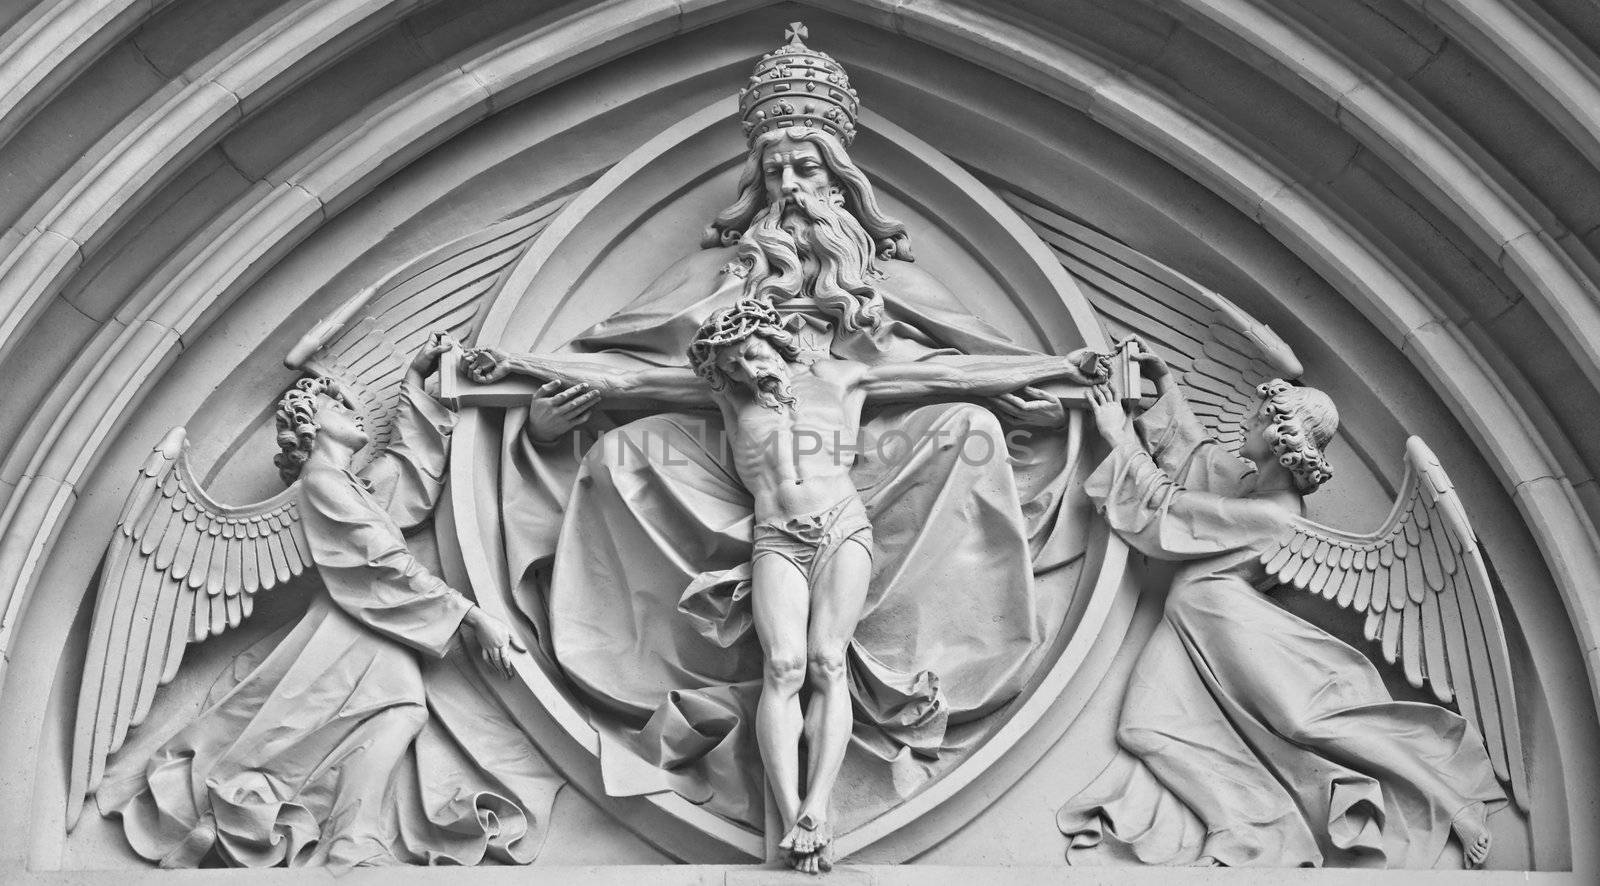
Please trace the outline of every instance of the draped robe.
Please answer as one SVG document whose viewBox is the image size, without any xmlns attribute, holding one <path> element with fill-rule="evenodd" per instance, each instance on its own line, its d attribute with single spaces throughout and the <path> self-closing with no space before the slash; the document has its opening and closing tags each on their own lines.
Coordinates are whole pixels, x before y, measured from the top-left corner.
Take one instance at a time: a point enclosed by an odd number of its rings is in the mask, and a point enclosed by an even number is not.
<svg viewBox="0 0 1600 886">
<path fill-rule="evenodd" d="M 1444 854 L 1452 817 L 1471 803 L 1503 803 L 1482 738 L 1462 717 L 1437 705 L 1394 701 L 1371 662 L 1356 649 L 1277 605 L 1255 588 L 1267 578 L 1259 553 L 1284 534 L 1295 514 L 1269 500 L 1254 498 L 1254 467 L 1209 439 L 1178 393 L 1163 395 L 1140 420 L 1150 452 L 1133 443 L 1117 447 L 1086 482 L 1085 490 L 1120 537 L 1151 558 L 1178 562 L 1163 616 L 1133 668 L 1116 733 L 1122 751 L 1096 780 L 1061 809 L 1057 821 L 1072 842 L 1069 859 L 1096 845 L 1123 851 L 1147 863 L 1187 863 L 1205 854 L 1228 866 L 1347 866 L 1423 868 L 1460 863 Z"/>
<path fill-rule="evenodd" d="M 327 591 L 313 596 L 304 615 L 235 686 L 150 756 L 119 760 L 96 795 L 102 814 L 122 816 L 125 835 L 137 853 L 166 867 L 194 867 L 212 856 L 237 867 L 325 865 L 338 869 L 370 864 L 528 862 L 539 852 L 560 780 L 486 691 L 461 652 L 451 654 L 458 626 L 472 604 L 416 557 L 401 530 L 427 522 L 440 495 L 454 414 L 404 383 L 393 440 L 360 475 L 328 466 L 310 466 L 301 477 L 299 507 L 311 558 Z"/>
<path fill-rule="evenodd" d="M 751 727 L 763 662 L 750 617 L 751 503 L 722 444 L 722 418 L 709 411 L 651 414 L 601 434 L 539 447 L 522 432 L 523 410 L 509 410 L 502 434 L 502 515 L 508 564 L 519 603 L 540 632 L 541 647 L 585 699 L 602 740 L 601 767 L 608 792 L 627 795 L 670 789 L 754 828 L 762 827 L 762 771 Z M 856 726 L 835 802 L 846 827 L 898 802 L 954 763 L 993 721 L 985 719 L 1017 695 L 1063 624 L 1088 519 L 1061 430 L 1006 432 L 985 405 L 957 402 L 868 409 L 853 475 L 875 529 L 874 573 L 865 611 L 847 655 Z M 875 285 L 885 303 L 885 320 L 875 329 L 850 332 L 805 298 L 778 305 L 801 335 L 815 337 L 835 355 L 868 363 L 914 361 L 941 354 L 1031 354 L 968 312 L 931 276 L 904 262 L 889 261 Z M 623 311 L 577 336 L 563 351 L 611 355 L 623 366 L 683 366 L 686 348 L 704 317 L 742 295 L 742 278 L 718 274 L 735 254 L 728 248 L 700 252 L 674 265 Z"/>
</svg>

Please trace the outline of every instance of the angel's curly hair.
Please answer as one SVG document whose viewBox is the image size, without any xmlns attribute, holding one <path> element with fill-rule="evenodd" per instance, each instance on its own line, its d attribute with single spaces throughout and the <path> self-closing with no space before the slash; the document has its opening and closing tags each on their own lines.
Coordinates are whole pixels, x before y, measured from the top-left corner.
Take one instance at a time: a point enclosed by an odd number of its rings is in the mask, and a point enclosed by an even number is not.
<svg viewBox="0 0 1600 886">
<path fill-rule="evenodd" d="M 760 335 L 787 361 L 796 361 L 802 352 L 795 336 L 784 328 L 776 310 L 766 300 L 744 297 L 729 307 L 714 312 L 700 327 L 687 350 L 688 359 L 694 371 L 709 382 L 713 390 L 722 391 L 729 381 L 717 365 L 715 357 L 717 349 L 725 345 L 741 342 L 753 336 Z"/>
<path fill-rule="evenodd" d="M 1261 415 L 1270 422 L 1266 430 L 1267 438 L 1281 465 L 1290 470 L 1300 494 L 1311 494 L 1332 478 L 1334 471 L 1323 452 L 1337 430 L 1339 418 L 1336 407 L 1326 394 L 1314 388 L 1295 386 L 1281 379 L 1274 379 L 1256 386 L 1261 399 Z"/>
<path fill-rule="evenodd" d="M 315 421 L 317 397 L 323 395 L 337 398 L 342 394 L 335 379 L 324 377 L 306 377 L 297 381 L 294 387 L 287 391 L 280 400 L 275 414 L 276 428 L 276 440 L 281 450 L 273 459 L 283 483 L 290 485 L 298 479 L 302 468 L 309 456 L 319 428 Z"/>
</svg>

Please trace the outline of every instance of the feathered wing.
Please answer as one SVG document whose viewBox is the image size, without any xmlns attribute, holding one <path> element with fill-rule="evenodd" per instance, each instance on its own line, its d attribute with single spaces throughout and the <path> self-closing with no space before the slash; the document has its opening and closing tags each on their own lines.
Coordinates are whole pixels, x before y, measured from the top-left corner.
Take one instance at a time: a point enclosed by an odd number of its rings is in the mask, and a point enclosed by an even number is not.
<svg viewBox="0 0 1600 886">
<path fill-rule="evenodd" d="M 298 511 L 298 483 L 265 502 L 240 508 L 219 504 L 207 495 L 188 464 L 182 428 L 171 431 L 142 468 L 127 501 L 104 560 L 79 701 L 70 782 L 68 821 L 76 823 L 86 797 L 99 788 L 107 758 L 122 746 L 130 729 L 148 714 L 156 689 L 174 678 L 186 645 L 235 627 L 253 610 L 254 595 L 300 575 L 311 562 Z M 371 442 L 352 467 L 357 469 L 389 445 L 406 365 L 433 330 L 448 331 L 460 340 L 469 339 L 479 314 L 513 262 L 571 196 L 561 194 L 522 214 L 429 252 L 355 295 L 302 339 L 284 360 L 290 367 L 338 379 L 362 411 Z"/>
<path fill-rule="evenodd" d="M 157 446 L 140 471 L 122 511 L 103 562 L 76 717 L 67 821 L 75 824 L 86 797 L 99 787 L 108 756 L 122 746 L 130 728 L 139 725 L 149 712 L 156 689 L 174 678 L 187 645 L 238 626 L 252 612 L 256 593 L 281 585 L 303 572 L 311 561 L 298 509 L 298 483 L 262 503 L 240 507 L 219 504 L 208 496 L 189 465 L 184 429 L 176 427 Z"/>
<path fill-rule="evenodd" d="M 1396 504 L 1380 529 L 1368 534 L 1352 534 L 1302 519 L 1260 558 L 1275 579 L 1366 613 L 1365 636 L 1381 643 L 1384 660 L 1401 665 L 1410 684 L 1419 689 L 1427 686 L 1440 703 L 1456 702 L 1462 715 L 1481 731 L 1497 776 L 1507 784 L 1517 805 L 1526 810 L 1527 788 L 1519 721 L 1506 642 L 1489 575 L 1461 501 L 1432 451 L 1416 436 L 1407 441 L 1405 478 Z"/>
<path fill-rule="evenodd" d="M 130 729 L 148 714 L 156 689 L 174 678 L 186 645 L 235 627 L 253 610 L 254 595 L 300 575 L 311 562 L 298 511 L 298 483 L 263 503 L 242 507 L 224 506 L 208 497 L 188 464 L 183 429 L 171 431 L 140 470 L 104 559 L 77 713 L 67 819 L 75 824 L 86 798 L 99 788 L 107 758 L 122 746 Z M 338 379 L 363 413 L 371 443 L 358 458 L 355 470 L 390 443 L 405 366 L 435 329 L 468 340 L 479 314 L 513 262 L 571 196 L 561 194 L 526 212 L 427 253 L 355 295 L 302 339 L 284 360 L 290 367 Z"/>
<path fill-rule="evenodd" d="M 1255 384 L 1269 378 L 1297 379 L 1304 370 L 1290 348 L 1269 328 L 1255 320 L 1223 296 L 1072 219 L 1011 193 L 1001 195 L 1020 213 L 1080 285 L 1113 338 L 1136 334 L 1171 365 L 1194 411 L 1214 439 L 1235 450 L 1241 442 L 1240 421 L 1256 397 Z"/>
<path fill-rule="evenodd" d="M 389 444 L 406 365 L 433 331 L 446 331 L 459 341 L 470 342 L 479 313 L 514 262 L 568 200 L 565 196 L 551 199 L 530 210 L 428 252 L 351 297 L 334 314 L 314 327 L 290 352 L 284 362 L 290 367 L 337 379 L 360 408 L 372 443 L 359 455 L 353 468 L 357 470 Z"/>
</svg>

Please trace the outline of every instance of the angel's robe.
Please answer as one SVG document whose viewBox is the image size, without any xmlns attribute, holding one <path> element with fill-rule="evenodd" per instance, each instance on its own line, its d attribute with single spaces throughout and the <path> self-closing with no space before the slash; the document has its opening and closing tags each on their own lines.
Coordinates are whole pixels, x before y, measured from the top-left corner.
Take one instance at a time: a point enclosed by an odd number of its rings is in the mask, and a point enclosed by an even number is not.
<svg viewBox="0 0 1600 886">
<path fill-rule="evenodd" d="M 1085 490 L 1120 537 L 1151 558 L 1178 563 L 1162 618 L 1134 666 L 1118 723 L 1119 756 L 1091 785 L 1064 805 L 1057 820 L 1077 851 L 1094 847 L 1128 851 L 1146 863 L 1184 864 L 1204 855 L 1230 866 L 1376 866 L 1429 869 L 1441 863 L 1453 816 L 1471 803 L 1504 801 L 1481 737 L 1462 717 L 1436 705 L 1394 701 L 1370 660 L 1351 646 L 1286 610 L 1256 588 L 1267 578 L 1260 556 L 1300 515 L 1255 494 L 1254 466 L 1209 439 L 1178 393 L 1163 395 L 1140 420 L 1149 451 L 1133 442 L 1116 448 L 1085 483 Z"/>
<path fill-rule="evenodd" d="M 762 770 L 751 727 L 763 662 L 750 615 L 751 500 L 732 467 L 718 414 L 673 412 L 640 418 L 592 440 L 538 447 L 522 433 L 523 410 L 509 412 L 502 436 L 502 512 L 509 574 L 522 579 L 517 600 L 539 628 L 545 650 L 583 694 L 602 737 L 601 766 L 607 789 L 617 795 L 670 789 L 757 829 L 762 826 Z M 868 410 L 852 475 L 869 512 L 876 546 L 871 590 L 847 658 L 857 726 L 836 802 L 849 825 L 894 804 L 956 761 L 986 728 L 985 718 L 1018 694 L 1059 631 L 1072 601 L 1076 564 L 1091 513 L 1080 502 L 1062 431 L 1005 431 L 985 405 L 960 402 Z M 885 320 L 874 330 L 846 332 L 826 312 L 785 302 L 777 307 L 834 354 L 867 363 L 916 361 L 937 354 L 1031 354 L 968 312 L 931 276 L 904 262 L 890 261 L 874 285 L 885 300 Z M 734 257 L 732 248 L 702 251 L 676 264 L 620 313 L 579 335 L 564 351 L 608 354 L 630 366 L 684 366 L 686 349 L 703 318 L 741 296 L 742 279 L 718 273 Z"/>
<path fill-rule="evenodd" d="M 298 507 L 313 561 L 327 592 L 313 596 L 303 617 L 262 661 L 217 702 L 148 757 L 118 761 L 96 796 L 102 813 L 121 815 L 129 842 L 142 856 L 171 867 L 194 867 L 214 849 L 224 863 L 242 866 L 383 864 L 530 860 L 539 848 L 550 804 L 560 784 L 509 719 L 477 688 L 460 653 L 444 660 L 471 602 L 446 584 L 413 555 L 401 530 L 427 521 L 439 497 L 455 415 L 404 383 L 391 445 L 358 475 L 336 467 L 309 465 L 300 478 Z"/>
</svg>

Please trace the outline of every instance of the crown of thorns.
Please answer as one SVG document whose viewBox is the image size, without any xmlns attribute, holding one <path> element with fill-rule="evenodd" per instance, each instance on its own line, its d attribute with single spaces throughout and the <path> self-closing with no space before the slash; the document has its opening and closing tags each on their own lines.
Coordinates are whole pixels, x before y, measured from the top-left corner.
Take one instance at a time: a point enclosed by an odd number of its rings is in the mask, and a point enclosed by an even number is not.
<svg viewBox="0 0 1600 886">
<path fill-rule="evenodd" d="M 688 359 L 697 373 L 708 378 L 715 367 L 715 350 L 724 345 L 742 341 L 761 330 L 782 331 L 782 323 L 778 312 L 766 301 L 753 298 L 743 298 L 729 307 L 716 311 L 703 322 L 688 349 Z"/>
</svg>

